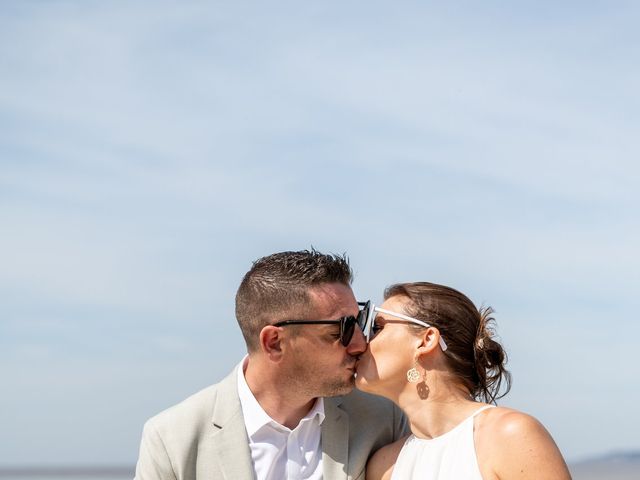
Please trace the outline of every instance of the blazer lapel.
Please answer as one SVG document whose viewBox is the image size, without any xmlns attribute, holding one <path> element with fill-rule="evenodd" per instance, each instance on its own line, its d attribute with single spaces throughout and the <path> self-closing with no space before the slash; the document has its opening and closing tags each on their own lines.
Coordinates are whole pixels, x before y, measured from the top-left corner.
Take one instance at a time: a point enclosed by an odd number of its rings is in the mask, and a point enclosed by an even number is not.
<svg viewBox="0 0 640 480">
<path fill-rule="evenodd" d="M 325 480 L 346 480 L 352 472 L 348 470 L 349 450 L 348 440 L 349 438 L 349 417 L 347 413 L 339 407 L 343 397 L 324 398 L 325 412 L 325 418 L 321 427 L 321 433 L 323 471 Z"/>
<path fill-rule="evenodd" d="M 232 373 L 220 383 L 211 421 L 213 432 L 199 454 L 208 455 L 212 460 L 213 468 L 211 472 L 203 472 L 206 478 L 216 480 L 220 478 L 217 472 L 221 470 L 224 480 L 252 479 L 255 477 L 252 464 L 248 440 L 237 389 L 237 368 Z"/>
</svg>

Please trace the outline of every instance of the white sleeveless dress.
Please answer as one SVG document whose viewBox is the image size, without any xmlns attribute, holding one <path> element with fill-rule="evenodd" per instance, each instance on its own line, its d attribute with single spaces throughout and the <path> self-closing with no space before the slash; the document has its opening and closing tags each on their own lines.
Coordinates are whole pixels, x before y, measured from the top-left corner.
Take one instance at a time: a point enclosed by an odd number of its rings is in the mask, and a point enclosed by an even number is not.
<svg viewBox="0 0 640 480">
<path fill-rule="evenodd" d="M 422 439 L 410 434 L 400 452 L 392 472 L 391 480 L 482 480 L 477 460 L 474 442 L 474 417 L 485 410 L 494 406 L 487 405 L 480 408 L 472 415 L 451 430 L 440 436 L 430 439 Z"/>
</svg>

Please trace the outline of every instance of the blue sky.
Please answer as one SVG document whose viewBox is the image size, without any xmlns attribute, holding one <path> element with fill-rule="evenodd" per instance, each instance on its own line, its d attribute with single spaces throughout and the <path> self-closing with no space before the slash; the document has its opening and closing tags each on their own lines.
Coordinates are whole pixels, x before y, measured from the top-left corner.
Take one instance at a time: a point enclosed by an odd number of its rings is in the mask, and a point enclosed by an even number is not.
<svg viewBox="0 0 640 480">
<path fill-rule="evenodd" d="M 638 7 L 632 2 L 456 2 L 365 2 L 115 2 L 33 1 L 0 4 L 0 375 L 4 382 L 0 402 L 0 464 L 134 463 L 144 419 L 222 377 L 243 356 L 244 346 L 233 316 L 233 298 L 240 279 L 255 258 L 272 252 L 314 246 L 322 251 L 348 252 L 356 274 L 354 289 L 358 297 L 379 300 L 384 286 L 397 281 L 424 280 L 447 284 L 496 309 L 499 333 L 508 351 L 515 385 L 502 404 L 525 410 L 544 422 L 569 460 L 619 449 L 639 449 L 637 346 L 640 268 L 638 128 L 640 124 Z"/>
</svg>

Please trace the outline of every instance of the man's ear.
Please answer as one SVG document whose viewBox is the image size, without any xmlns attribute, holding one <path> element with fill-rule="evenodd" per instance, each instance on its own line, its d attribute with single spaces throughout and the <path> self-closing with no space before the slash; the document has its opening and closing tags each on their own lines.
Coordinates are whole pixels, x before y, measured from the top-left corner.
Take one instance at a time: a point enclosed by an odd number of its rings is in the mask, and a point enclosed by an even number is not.
<svg viewBox="0 0 640 480">
<path fill-rule="evenodd" d="M 267 325 L 260 331 L 260 347 L 264 354 L 272 361 L 279 361 L 282 357 L 282 335 L 281 337 L 282 328 L 271 325 Z"/>
</svg>

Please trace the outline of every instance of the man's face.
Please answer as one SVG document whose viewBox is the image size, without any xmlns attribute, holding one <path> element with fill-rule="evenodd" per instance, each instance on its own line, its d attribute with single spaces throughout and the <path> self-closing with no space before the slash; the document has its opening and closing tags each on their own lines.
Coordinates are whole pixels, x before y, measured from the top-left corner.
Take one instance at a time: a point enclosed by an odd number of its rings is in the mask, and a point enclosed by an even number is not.
<svg viewBox="0 0 640 480">
<path fill-rule="evenodd" d="M 287 366 L 284 371 L 291 386 L 297 392 L 312 398 L 334 396 L 349 393 L 354 385 L 355 364 L 358 356 L 366 350 L 366 343 L 360 328 L 356 326 L 352 339 L 346 347 L 342 345 L 339 338 L 340 328 L 337 323 L 327 325 L 299 325 L 296 332 L 288 338 Z M 308 291 L 311 299 L 311 305 L 305 319 L 312 320 L 336 320 L 345 316 L 357 316 L 359 310 L 357 302 L 350 287 L 339 283 L 330 283 L 314 287 Z"/>
</svg>

